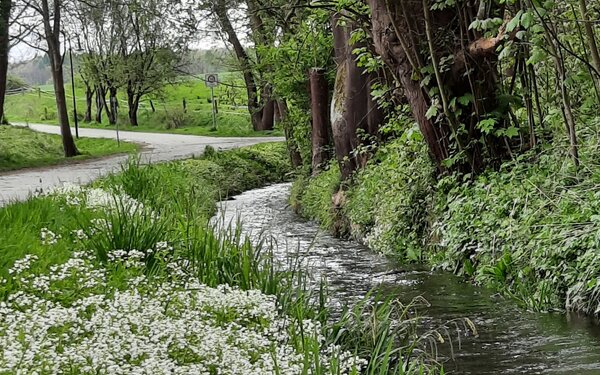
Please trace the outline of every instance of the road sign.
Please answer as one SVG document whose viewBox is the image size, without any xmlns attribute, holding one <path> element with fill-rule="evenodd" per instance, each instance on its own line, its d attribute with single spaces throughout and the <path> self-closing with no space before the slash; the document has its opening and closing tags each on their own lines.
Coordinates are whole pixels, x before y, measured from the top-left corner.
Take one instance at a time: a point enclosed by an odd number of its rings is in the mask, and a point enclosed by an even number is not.
<svg viewBox="0 0 600 375">
<path fill-rule="evenodd" d="M 205 83 L 207 87 L 210 87 L 211 91 L 212 116 L 213 122 L 213 126 L 211 130 L 216 131 L 217 127 L 216 108 L 216 104 L 214 94 L 214 88 L 218 86 L 219 85 L 218 74 L 206 74 L 205 77 Z"/>
<path fill-rule="evenodd" d="M 207 87 L 215 87 L 219 85 L 218 74 L 206 74 L 205 77 L 205 83 Z"/>
</svg>

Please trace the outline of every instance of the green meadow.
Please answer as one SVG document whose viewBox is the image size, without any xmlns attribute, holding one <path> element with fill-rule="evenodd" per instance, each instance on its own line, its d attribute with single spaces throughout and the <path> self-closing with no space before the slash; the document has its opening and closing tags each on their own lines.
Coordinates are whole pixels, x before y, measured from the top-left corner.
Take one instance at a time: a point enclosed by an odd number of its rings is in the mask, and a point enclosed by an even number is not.
<svg viewBox="0 0 600 375">
<path fill-rule="evenodd" d="M 61 137 L 57 135 L 48 134 L 37 132 L 25 127 L 0 126 L 0 172 L 15 170 L 32 167 L 40 167 L 65 163 L 70 163 L 92 158 L 96 158 L 121 153 L 132 153 L 138 150 L 138 145 L 126 142 L 117 143 L 116 141 L 108 139 L 84 138 L 77 140 L 77 145 L 80 155 L 73 158 L 65 159 Z"/>
<path fill-rule="evenodd" d="M 214 95 L 218 104 L 217 129 L 213 129 L 211 94 L 210 90 L 201 78 L 181 78 L 178 82 L 168 85 L 160 92 L 146 96 L 142 99 L 138 113 L 139 127 L 129 127 L 127 112 L 127 99 L 123 89 L 118 93 L 119 111 L 118 122 L 121 130 L 151 132 L 165 132 L 198 135 L 229 136 L 251 136 L 282 135 L 281 131 L 256 132 L 251 128 L 250 117 L 246 106 L 247 97 L 243 81 L 235 73 L 222 73 L 219 77 L 221 84 L 214 89 Z M 7 120 L 11 122 L 57 124 L 55 99 L 52 85 L 43 85 L 24 93 L 7 96 L 5 108 Z M 84 114 L 86 109 L 85 86 L 76 79 L 76 88 L 75 92 L 79 122 L 82 127 L 106 128 L 111 129 L 105 112 L 101 123 L 83 123 Z M 69 83 L 65 87 L 67 94 L 69 112 L 73 114 L 72 87 Z M 92 113 L 92 122 L 95 118 L 96 108 L 93 104 Z"/>
</svg>

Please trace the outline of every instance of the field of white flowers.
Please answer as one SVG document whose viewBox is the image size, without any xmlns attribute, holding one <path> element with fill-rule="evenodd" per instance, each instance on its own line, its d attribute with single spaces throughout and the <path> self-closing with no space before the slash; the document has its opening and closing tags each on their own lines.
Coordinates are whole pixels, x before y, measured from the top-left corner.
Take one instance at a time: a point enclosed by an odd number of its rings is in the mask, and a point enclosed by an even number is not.
<svg viewBox="0 0 600 375">
<path fill-rule="evenodd" d="M 31 271 L 38 258 L 29 255 L 15 262 L 7 278 L 0 280 L 1 288 L 6 296 L 5 301 L 0 303 L 0 373 L 41 374 L 69 373 L 104 374 L 302 374 L 306 365 L 305 353 L 296 348 L 289 331 L 296 326 L 277 306 L 275 296 L 266 295 L 258 290 L 244 290 L 226 285 L 211 287 L 202 284 L 186 265 L 186 259 L 175 257 L 173 247 L 163 241 L 148 249 L 116 249 L 108 253 L 108 263 L 104 264 L 93 250 L 74 251 L 67 262 L 50 267 L 48 274 Z M 148 209 L 141 203 L 123 193 L 69 186 L 52 193 L 53 199 L 64 205 L 85 205 L 88 209 L 110 213 L 119 210 L 131 220 Z M 304 319 L 301 330 L 308 339 L 320 345 L 320 364 L 310 364 L 314 368 L 321 367 L 324 373 L 349 373 L 358 371 L 366 362 L 334 346 L 326 346 L 319 322 Z M 99 225 L 74 231 L 74 239 L 67 239 L 43 227 L 39 240 L 50 248 L 60 241 L 87 242 L 90 237 L 107 235 L 101 231 L 112 231 L 111 223 L 97 219 Z M 146 260 L 150 254 L 161 261 L 160 271 L 148 272 Z M 336 363 L 336 369 L 329 368 L 331 363 Z M 157 213 L 149 216 L 156 220 Z M 115 284 L 113 278 L 120 278 Z"/>
</svg>

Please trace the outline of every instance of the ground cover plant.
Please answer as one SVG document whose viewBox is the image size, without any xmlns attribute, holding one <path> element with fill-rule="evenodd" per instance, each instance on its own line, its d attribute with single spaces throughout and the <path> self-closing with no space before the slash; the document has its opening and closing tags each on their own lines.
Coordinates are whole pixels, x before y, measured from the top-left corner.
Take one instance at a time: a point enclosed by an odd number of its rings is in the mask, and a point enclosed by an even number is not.
<svg viewBox="0 0 600 375">
<path fill-rule="evenodd" d="M 32 167 L 39 167 L 63 163 L 67 161 L 64 156 L 62 142 L 60 136 L 37 132 L 25 127 L 6 126 L 0 126 L 0 172 Z M 80 138 L 77 143 L 81 155 L 68 160 L 69 162 L 74 161 L 100 157 L 121 153 L 132 153 L 138 150 L 138 146 L 132 143 L 123 142 L 119 145 L 116 141 L 107 139 Z"/>
<path fill-rule="evenodd" d="M 318 221 L 325 227 L 337 231 L 340 224 L 346 228 L 345 232 L 364 242 L 373 249 L 406 262 L 422 262 L 463 276 L 467 279 L 502 292 L 524 306 L 537 310 L 572 310 L 600 316 L 600 265 L 598 261 L 598 219 L 600 211 L 600 199 L 597 190 L 600 167 L 596 160 L 598 119 L 590 119 L 589 132 L 580 134 L 580 169 L 575 168 L 567 159 L 568 145 L 563 143 L 541 146 L 506 163 L 498 170 L 489 170 L 474 179 L 452 175 L 435 182 L 433 166 L 421 144 L 411 141 L 412 130 L 381 147 L 364 169 L 358 172 L 346 187 L 342 206 L 336 208 L 332 202 L 332 194 L 336 193 L 341 185 L 339 170 L 334 166 L 310 180 L 305 177 L 298 179 L 293 190 L 292 202 L 305 216 Z"/>
<path fill-rule="evenodd" d="M 284 158 L 286 150 L 283 144 L 268 144 L 222 153 L 209 152 L 201 159 L 143 167 L 133 160 L 122 172 L 87 187 L 65 185 L 22 203 L 16 203 L 0 209 L 0 224 L 5 230 L 0 233 L 0 373 L 98 373 L 305 374 L 400 374 L 442 371 L 437 363 L 413 348 L 427 346 L 440 335 L 432 330 L 415 339 L 418 319 L 412 315 L 413 308 L 390 301 L 367 300 L 335 318 L 327 305 L 326 287 L 310 289 L 300 268 L 282 272 L 276 268 L 269 247 L 254 246 L 236 227 L 209 225 L 217 200 L 235 192 L 285 178 L 290 169 Z M 226 176 L 218 169 L 245 163 Z"/>
</svg>

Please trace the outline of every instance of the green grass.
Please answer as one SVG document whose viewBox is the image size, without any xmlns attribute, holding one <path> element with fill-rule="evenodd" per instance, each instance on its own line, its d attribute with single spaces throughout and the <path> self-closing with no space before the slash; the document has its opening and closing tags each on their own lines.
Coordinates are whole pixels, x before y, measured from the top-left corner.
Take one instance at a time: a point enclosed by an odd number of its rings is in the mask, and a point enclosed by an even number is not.
<svg viewBox="0 0 600 375">
<path fill-rule="evenodd" d="M 173 217 L 182 212 L 194 217 L 197 222 L 205 225 L 216 210 L 216 204 L 219 200 L 242 191 L 285 180 L 291 169 L 287 161 L 285 144 L 280 143 L 268 143 L 220 153 L 209 150 L 201 158 L 140 167 L 135 160 L 124 166 L 122 172 L 97 181 L 93 186 L 109 190 L 113 187 L 118 186 L 131 197 L 151 207 L 160 214 Z M 82 228 L 82 224 L 89 223 L 94 216 L 86 216 L 86 211 L 74 206 L 63 210 L 49 198 L 36 198 L 20 203 L 16 203 L 0 209 L 0 223 L 3 229 L 0 233 L 0 276 L 5 275 L 11 263 L 29 253 L 41 255 L 48 260 L 48 264 L 65 259 L 70 252 L 68 242 L 63 248 L 55 247 L 47 257 L 43 252 L 48 249 L 39 243 L 40 228 L 47 228 L 58 233 L 59 229 L 65 233 Z"/>
<path fill-rule="evenodd" d="M 84 138 L 75 141 L 81 155 L 73 158 L 65 159 L 60 136 L 37 132 L 24 127 L 0 126 L 0 172 L 32 167 L 40 167 L 101 157 L 121 153 L 131 153 L 137 151 L 138 146 L 132 143 L 122 142 L 119 146 L 116 141 L 106 139 Z"/>
<path fill-rule="evenodd" d="M 210 89 L 206 87 L 203 81 L 198 79 L 183 79 L 179 82 L 165 87 L 162 92 L 151 97 L 143 97 L 138 114 L 139 126 L 131 128 L 127 115 L 127 99 L 122 90 L 117 94 L 120 106 L 118 123 L 123 131 L 162 132 L 211 136 L 258 136 L 281 135 L 281 130 L 256 132 L 252 129 L 248 110 L 241 107 L 247 104 L 243 81 L 233 73 L 226 73 L 219 76 L 223 83 L 214 90 L 219 103 L 219 113 L 217 117 L 217 130 L 213 130 L 212 121 L 212 106 L 210 102 Z M 42 86 L 27 93 L 7 96 L 5 106 L 5 116 L 9 121 L 35 123 L 56 124 L 56 106 L 52 86 Z M 76 91 L 78 115 L 81 127 L 111 128 L 104 112 L 102 124 L 93 123 L 86 124 L 81 121 L 85 110 L 85 94 L 83 84 L 76 84 Z M 70 114 L 72 111 L 71 84 L 66 84 L 65 88 L 68 94 L 67 102 Z M 154 104 L 156 112 L 151 112 L 150 99 Z M 187 108 L 184 113 L 183 104 L 185 99 Z"/>
</svg>

